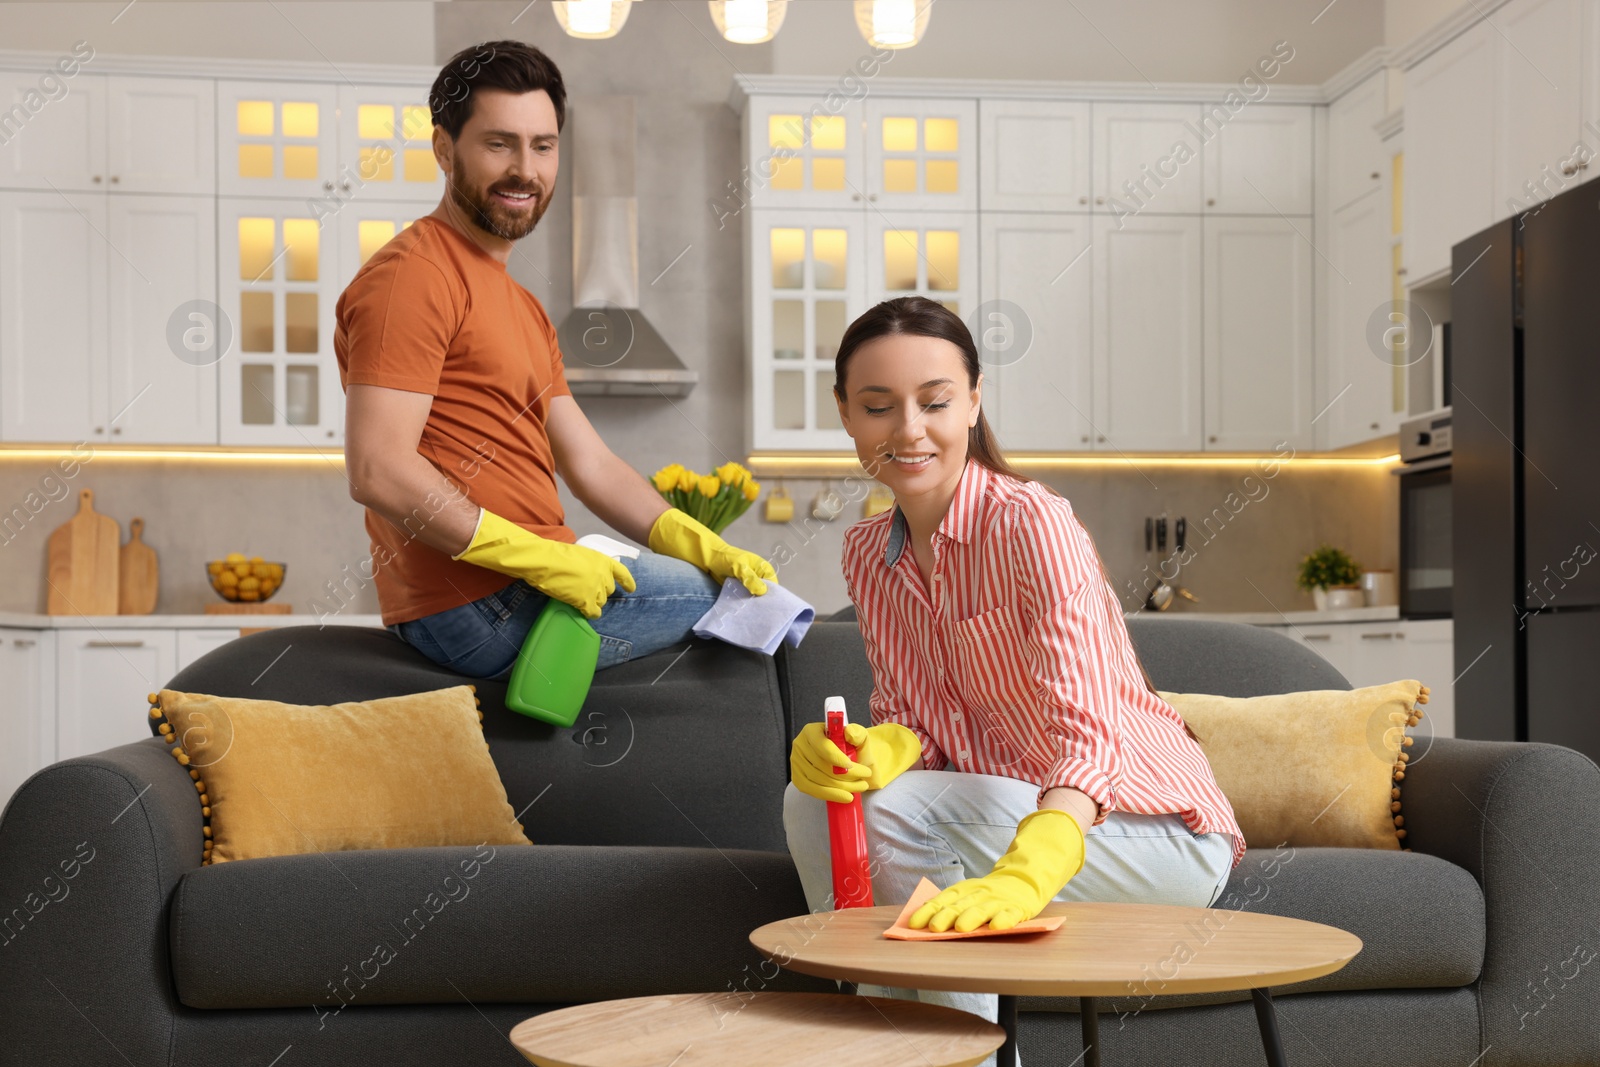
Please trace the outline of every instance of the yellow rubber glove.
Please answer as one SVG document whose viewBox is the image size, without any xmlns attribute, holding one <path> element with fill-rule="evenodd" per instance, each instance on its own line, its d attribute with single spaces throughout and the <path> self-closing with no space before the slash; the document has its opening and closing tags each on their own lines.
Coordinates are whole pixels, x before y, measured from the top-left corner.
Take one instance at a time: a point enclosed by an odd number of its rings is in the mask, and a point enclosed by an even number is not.
<svg viewBox="0 0 1600 1067">
<path fill-rule="evenodd" d="M 776 581 L 776 571 L 769 562 L 757 554 L 733 547 L 708 528 L 679 509 L 670 507 L 656 520 L 649 534 L 648 543 L 652 551 L 689 562 L 710 574 L 720 584 L 728 577 L 737 577 L 751 594 L 760 596 L 766 592 L 765 580 Z"/>
<path fill-rule="evenodd" d="M 911 730 L 897 723 L 885 723 L 869 728 L 852 722 L 845 727 L 846 741 L 858 748 L 854 763 L 827 737 L 824 723 L 815 722 L 805 725 L 791 748 L 791 777 L 799 791 L 823 800 L 845 803 L 856 793 L 881 788 L 907 769 L 921 762 L 921 743 Z M 847 773 L 835 775 L 834 767 L 847 768 Z"/>
<path fill-rule="evenodd" d="M 460 554 L 450 557 L 520 578 L 552 597 L 573 606 L 590 619 L 599 617 L 605 601 L 618 585 L 630 593 L 637 587 L 629 569 L 612 558 L 587 547 L 543 538 L 481 507 L 479 522 L 471 542 Z"/>
<path fill-rule="evenodd" d="M 1081 869 L 1084 861 L 1084 837 L 1076 819 L 1065 811 L 1044 807 L 1022 818 L 1011 845 L 987 876 L 956 883 L 922 905 L 908 920 L 910 928 L 946 932 L 953 926 L 959 932 L 970 932 L 987 922 L 993 930 L 1009 929 L 1039 913 Z"/>
</svg>

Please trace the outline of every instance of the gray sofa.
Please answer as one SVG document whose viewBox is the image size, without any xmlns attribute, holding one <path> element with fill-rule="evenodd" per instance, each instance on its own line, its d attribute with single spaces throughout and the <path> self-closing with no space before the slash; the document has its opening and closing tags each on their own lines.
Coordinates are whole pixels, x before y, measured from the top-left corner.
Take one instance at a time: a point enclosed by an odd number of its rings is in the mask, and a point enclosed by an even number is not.
<svg viewBox="0 0 1600 1067">
<path fill-rule="evenodd" d="M 201 813 L 190 780 L 156 738 L 56 764 L 31 777 L 0 820 L 0 1063 L 98 1065 L 522 1064 L 505 1036 L 520 1019 L 567 1004 L 672 991 L 832 990 L 833 984 L 771 968 L 747 944 L 750 929 L 806 910 L 780 824 L 789 739 L 838 692 L 863 716 L 871 683 L 855 623 L 829 620 L 775 660 L 702 641 L 602 673 L 576 726 L 559 730 L 504 710 L 502 685 L 478 683 L 492 755 L 535 848 L 502 848 L 439 908 L 426 907 L 472 847 L 320 854 L 201 866 Z M 1335 975 L 1274 991 L 1289 1061 L 1304 1065 L 1569 1065 L 1600 1062 L 1600 882 L 1600 769 L 1577 752 L 1548 745 L 1439 740 L 1417 753 L 1403 791 L 1411 852 L 1251 849 L 1232 876 L 1226 903 L 1334 924 L 1362 937 L 1364 952 Z M 381 629 L 300 627 L 261 632 L 211 652 L 169 682 L 180 689 L 318 704 L 422 691 L 460 683 Z M 1131 632 L 1159 687 L 1236 695 L 1348 686 L 1322 659 L 1275 633 L 1221 622 L 1132 619 Z M 1264 1060 L 1248 994 L 1099 1001 L 1106 1064 L 1237 1065 Z M 1023 1062 L 1069 1064 L 1081 1051 L 1075 1000 L 1021 999 L 1020 1045 Z"/>
</svg>

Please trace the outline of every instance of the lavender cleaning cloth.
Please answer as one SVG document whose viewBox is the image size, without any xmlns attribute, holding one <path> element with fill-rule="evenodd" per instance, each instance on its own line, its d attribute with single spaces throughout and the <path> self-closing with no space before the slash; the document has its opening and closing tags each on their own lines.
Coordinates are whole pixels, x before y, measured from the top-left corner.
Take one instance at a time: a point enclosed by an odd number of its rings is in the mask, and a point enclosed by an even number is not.
<svg viewBox="0 0 1600 1067">
<path fill-rule="evenodd" d="M 736 577 L 725 579 L 718 598 L 707 612 L 692 628 L 697 637 L 716 639 L 741 647 L 773 655 L 785 640 L 792 648 L 798 646 L 816 616 L 812 606 L 777 583 L 768 581 L 766 594 L 753 596 Z"/>
</svg>

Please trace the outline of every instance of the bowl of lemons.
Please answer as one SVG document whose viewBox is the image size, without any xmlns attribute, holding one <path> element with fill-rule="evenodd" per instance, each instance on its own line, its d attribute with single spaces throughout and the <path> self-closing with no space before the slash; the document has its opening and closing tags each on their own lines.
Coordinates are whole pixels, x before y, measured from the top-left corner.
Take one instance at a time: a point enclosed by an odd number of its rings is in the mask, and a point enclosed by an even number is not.
<svg viewBox="0 0 1600 1067">
<path fill-rule="evenodd" d="M 282 584 L 286 567 L 285 563 L 264 561 L 260 556 L 248 557 L 241 553 L 228 553 L 224 559 L 207 561 L 206 568 L 211 587 L 226 600 L 233 602 L 266 602 Z"/>
</svg>

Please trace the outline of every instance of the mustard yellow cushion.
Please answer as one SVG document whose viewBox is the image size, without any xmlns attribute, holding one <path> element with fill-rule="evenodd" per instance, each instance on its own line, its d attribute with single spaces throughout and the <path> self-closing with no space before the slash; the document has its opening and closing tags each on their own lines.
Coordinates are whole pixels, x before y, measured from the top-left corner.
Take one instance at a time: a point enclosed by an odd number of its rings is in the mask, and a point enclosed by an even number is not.
<svg viewBox="0 0 1600 1067">
<path fill-rule="evenodd" d="M 309 706 L 163 690 L 151 696 L 152 713 L 175 758 L 188 769 L 203 806 L 206 863 L 294 854 L 345 850 L 481 844 L 530 844 L 512 810 L 484 739 L 474 686 L 462 685 L 429 692 L 326 706 Z"/>
<path fill-rule="evenodd" d="M 1413 740 L 1405 731 L 1423 716 L 1417 705 L 1427 701 L 1427 688 L 1415 680 L 1346 691 L 1311 691 L 1243 699 L 1199 694 L 1160 693 L 1192 727 L 1250 847 L 1317 846 L 1399 849 L 1406 834 L 1400 806 L 1400 789 Z"/>
</svg>

